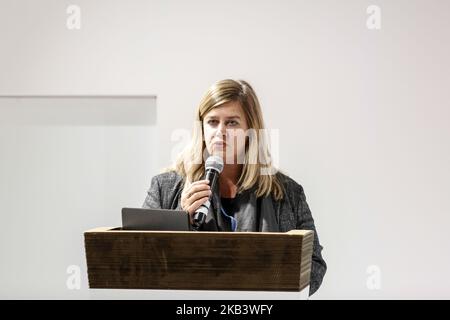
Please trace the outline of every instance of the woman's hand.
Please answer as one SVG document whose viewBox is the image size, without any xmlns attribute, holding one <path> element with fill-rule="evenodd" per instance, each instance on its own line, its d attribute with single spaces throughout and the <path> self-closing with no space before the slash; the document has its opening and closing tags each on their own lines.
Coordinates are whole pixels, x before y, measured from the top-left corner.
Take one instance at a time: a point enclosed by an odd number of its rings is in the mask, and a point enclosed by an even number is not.
<svg viewBox="0 0 450 320">
<path fill-rule="evenodd" d="M 191 226 L 193 223 L 194 214 L 199 207 L 208 200 L 209 196 L 210 196 L 211 192 L 209 184 L 209 180 L 200 180 L 195 182 L 194 182 L 187 188 L 183 191 L 181 199 L 181 206 L 183 210 L 189 213 L 190 220 Z"/>
</svg>

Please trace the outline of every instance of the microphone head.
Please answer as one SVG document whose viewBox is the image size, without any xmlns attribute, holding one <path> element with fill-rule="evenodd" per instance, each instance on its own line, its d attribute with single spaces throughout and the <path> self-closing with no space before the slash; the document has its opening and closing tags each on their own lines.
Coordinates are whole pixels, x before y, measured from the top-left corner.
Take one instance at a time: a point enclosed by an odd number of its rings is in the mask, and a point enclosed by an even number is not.
<svg viewBox="0 0 450 320">
<path fill-rule="evenodd" d="M 219 173 L 221 173 L 223 169 L 224 165 L 223 160 L 221 157 L 217 156 L 209 156 L 206 161 L 205 164 L 205 171 L 209 169 L 211 169 L 215 170 Z"/>
</svg>

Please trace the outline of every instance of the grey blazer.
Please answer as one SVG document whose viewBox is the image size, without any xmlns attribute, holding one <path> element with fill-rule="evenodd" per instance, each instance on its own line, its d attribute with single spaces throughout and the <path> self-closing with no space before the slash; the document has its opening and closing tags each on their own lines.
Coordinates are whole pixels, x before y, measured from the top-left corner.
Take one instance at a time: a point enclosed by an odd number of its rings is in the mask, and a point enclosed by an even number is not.
<svg viewBox="0 0 450 320">
<path fill-rule="evenodd" d="M 270 220 L 274 221 L 275 227 L 265 225 L 262 223 L 252 225 L 237 231 L 271 231 L 286 232 L 293 229 L 314 230 L 314 241 L 312 259 L 310 286 L 309 294 L 312 295 L 320 286 L 326 272 L 327 266 L 321 254 L 323 247 L 319 244 L 319 239 L 309 207 L 307 203 L 303 187 L 288 176 L 278 172 L 277 174 L 284 188 L 285 196 L 283 200 L 279 201 L 272 200 L 272 197 L 262 199 L 258 198 L 258 206 L 250 207 L 259 209 L 247 211 L 246 216 L 251 215 L 252 211 L 265 212 L 269 219 L 264 218 L 264 221 Z M 156 175 L 152 179 L 150 187 L 142 207 L 145 208 L 156 208 L 182 210 L 181 205 L 181 196 L 184 184 L 184 178 L 174 171 L 170 171 Z M 226 229 L 224 220 L 221 219 L 221 215 L 208 214 L 210 220 L 205 222 L 209 224 L 209 230 L 216 230 L 221 231 Z M 246 200 L 256 198 L 254 194 L 253 190 L 249 190 Z M 215 201 L 220 201 L 219 198 L 213 198 L 211 202 L 213 207 Z M 252 222 L 244 221 L 241 224 L 249 224 Z M 274 228 L 278 230 L 271 230 Z"/>
</svg>

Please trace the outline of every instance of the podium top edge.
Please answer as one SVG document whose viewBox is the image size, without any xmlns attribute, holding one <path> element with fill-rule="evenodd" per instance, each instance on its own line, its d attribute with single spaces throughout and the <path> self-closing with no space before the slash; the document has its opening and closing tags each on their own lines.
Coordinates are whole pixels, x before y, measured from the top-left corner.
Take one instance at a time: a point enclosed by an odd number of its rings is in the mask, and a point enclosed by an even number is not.
<svg viewBox="0 0 450 320">
<path fill-rule="evenodd" d="M 275 236 L 284 235 L 296 235 L 305 236 L 314 232 L 311 230 L 291 230 L 287 232 L 234 232 L 212 231 L 203 231 L 199 232 L 191 231 L 171 231 L 157 230 L 159 231 L 151 230 L 123 230 L 118 227 L 98 227 L 92 229 L 86 230 L 84 233 L 130 233 L 144 233 L 149 234 L 153 233 L 162 234 L 215 234 L 231 234 L 262 235 L 260 234 L 269 235 L 277 235 Z"/>
</svg>

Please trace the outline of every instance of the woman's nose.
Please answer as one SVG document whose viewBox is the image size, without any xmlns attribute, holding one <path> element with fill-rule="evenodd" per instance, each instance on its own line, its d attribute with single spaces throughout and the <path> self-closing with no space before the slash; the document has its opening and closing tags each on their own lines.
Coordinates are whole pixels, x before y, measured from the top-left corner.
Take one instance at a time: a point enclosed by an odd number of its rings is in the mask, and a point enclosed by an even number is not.
<svg viewBox="0 0 450 320">
<path fill-rule="evenodd" d="M 220 122 L 217 128 L 216 135 L 217 136 L 225 137 L 226 133 L 226 127 L 225 123 L 221 122 L 221 124 Z"/>
</svg>

